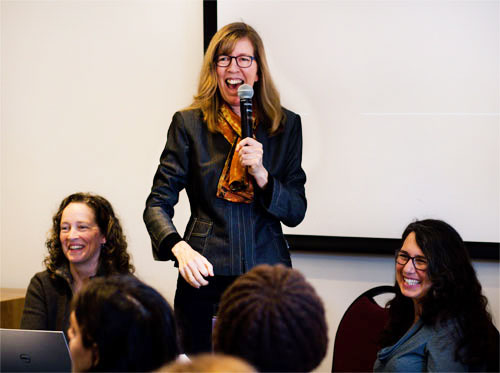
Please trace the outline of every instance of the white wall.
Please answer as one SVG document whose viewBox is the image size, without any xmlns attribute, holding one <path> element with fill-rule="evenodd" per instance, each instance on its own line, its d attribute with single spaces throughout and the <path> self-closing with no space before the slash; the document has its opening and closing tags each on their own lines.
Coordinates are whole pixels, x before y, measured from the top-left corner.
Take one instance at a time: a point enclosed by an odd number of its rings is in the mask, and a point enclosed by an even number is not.
<svg viewBox="0 0 500 373">
<path fill-rule="evenodd" d="M 51 224 L 51 218 L 62 198 L 76 191 L 92 191 L 108 198 L 121 218 L 138 274 L 173 298 L 175 271 L 166 270 L 172 266 L 153 261 L 149 237 L 142 220 L 142 212 L 166 137 L 168 126 L 175 111 L 189 104 L 196 89 L 203 52 L 202 1 L 90 1 L 56 0 L 52 1 L 1 1 L 2 56 L 1 203 L 1 285 L 5 287 L 25 287 L 34 273 L 42 269 L 45 236 Z"/>
<path fill-rule="evenodd" d="M 44 242 L 52 216 L 62 198 L 76 191 L 89 191 L 101 194 L 110 200 L 122 220 L 138 275 L 157 288 L 173 303 L 176 273 L 172 263 L 153 262 L 149 238 L 142 220 L 142 213 L 173 112 L 189 104 L 195 90 L 202 57 L 202 1 L 71 1 L 2 1 L 1 5 L 1 179 L 0 286 L 5 287 L 26 287 L 34 273 L 43 269 L 42 262 L 46 252 Z M 351 255 L 293 253 L 294 266 L 305 273 L 323 298 L 327 309 L 331 343 L 343 312 L 357 295 L 370 287 L 393 282 L 392 258 Z M 498 263 L 475 262 L 476 267 L 498 323 L 499 317 L 499 282 Z M 178 225 L 181 232 L 189 213 L 185 198 L 177 210 Z M 330 371 L 332 349 L 318 371 Z M 306 127 L 303 135 L 308 138 L 311 127 Z M 281 64 L 276 56 L 273 66 Z M 315 187 L 309 182 L 306 189 Z"/>
<path fill-rule="evenodd" d="M 292 233 L 313 235 L 398 238 L 410 220 L 430 217 L 443 219 L 455 227 L 466 241 L 500 242 L 500 43 L 499 2 L 487 0 L 460 1 L 440 0 L 289 0 L 272 1 L 251 0 L 218 0 L 218 25 L 236 21 L 247 22 L 256 28 L 264 42 L 271 70 L 285 106 L 301 114 L 304 131 L 304 166 L 307 171 L 308 210 L 305 220 Z"/>
</svg>

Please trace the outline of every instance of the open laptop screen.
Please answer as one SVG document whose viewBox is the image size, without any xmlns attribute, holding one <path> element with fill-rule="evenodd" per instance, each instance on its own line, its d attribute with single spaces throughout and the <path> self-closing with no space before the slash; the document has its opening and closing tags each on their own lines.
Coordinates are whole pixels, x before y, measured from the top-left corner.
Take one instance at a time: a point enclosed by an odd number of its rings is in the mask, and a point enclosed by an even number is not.
<svg viewBox="0 0 500 373">
<path fill-rule="evenodd" d="M 26 330 L 16 329 L 0 329 L 0 349 L 1 353 L 0 366 L 0 371 L 5 372 L 67 372 L 71 372 L 71 359 L 67 343 L 63 331 Z"/>
</svg>

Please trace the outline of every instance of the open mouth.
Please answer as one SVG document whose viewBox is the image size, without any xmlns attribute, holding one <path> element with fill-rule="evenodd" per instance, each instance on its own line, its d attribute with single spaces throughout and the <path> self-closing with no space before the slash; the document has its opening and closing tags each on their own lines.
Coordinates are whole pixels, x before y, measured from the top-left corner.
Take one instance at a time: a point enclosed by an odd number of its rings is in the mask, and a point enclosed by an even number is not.
<svg viewBox="0 0 500 373">
<path fill-rule="evenodd" d="M 404 278 L 404 282 L 409 286 L 415 286 L 421 283 L 421 281 L 414 279 Z"/>
<path fill-rule="evenodd" d="M 244 83 L 242 79 L 238 79 L 231 78 L 227 79 L 226 78 L 225 82 L 228 88 L 237 90 L 239 86 L 243 84 Z"/>
<path fill-rule="evenodd" d="M 69 250 L 79 250 L 83 249 L 84 246 L 82 245 L 70 245 L 69 248 Z"/>
</svg>

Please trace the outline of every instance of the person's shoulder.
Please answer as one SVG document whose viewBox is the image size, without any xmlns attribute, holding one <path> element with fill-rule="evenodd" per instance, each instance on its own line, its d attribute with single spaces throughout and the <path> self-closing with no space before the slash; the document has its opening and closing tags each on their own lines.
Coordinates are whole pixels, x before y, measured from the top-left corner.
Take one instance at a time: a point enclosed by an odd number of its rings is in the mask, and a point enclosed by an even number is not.
<svg viewBox="0 0 500 373">
<path fill-rule="evenodd" d="M 301 119 L 300 115 L 282 106 L 282 110 L 285 117 L 285 121 L 278 133 L 288 133 L 288 134 L 292 133 L 294 134 L 298 132 L 296 131 L 301 131 L 302 124 L 301 123 Z"/>
<path fill-rule="evenodd" d="M 301 124 L 301 118 L 299 114 L 284 107 L 282 107 L 282 110 L 285 116 L 285 120 L 286 126 L 290 126 L 291 125 L 296 126 L 300 126 Z"/>
<path fill-rule="evenodd" d="M 171 126 L 175 128 L 182 129 L 182 131 L 192 132 L 193 130 L 198 131 L 202 128 L 203 120 L 203 112 L 199 109 L 192 109 L 188 108 L 184 109 L 178 111 L 174 114 Z"/>
<path fill-rule="evenodd" d="M 34 274 L 31 279 L 29 284 L 29 288 L 31 289 L 40 288 L 44 288 L 53 283 L 54 279 L 51 273 L 48 269 L 41 271 Z"/>
<path fill-rule="evenodd" d="M 438 321 L 433 325 L 426 326 L 426 329 L 429 336 L 429 346 L 440 346 L 445 344 L 451 348 L 455 345 L 456 341 L 460 339 L 461 334 L 458 321 L 455 319 L 448 319 L 446 320 Z"/>
<path fill-rule="evenodd" d="M 459 323 L 457 319 L 455 318 L 450 318 L 445 320 L 439 321 L 436 322 L 433 327 L 436 333 L 448 333 L 448 332 L 457 330 L 458 327 L 459 329 Z"/>
<path fill-rule="evenodd" d="M 46 280 L 51 278 L 51 272 L 49 272 L 46 268 L 45 270 L 38 272 L 33 275 L 32 280 L 36 279 L 41 280 Z"/>
<path fill-rule="evenodd" d="M 281 109 L 282 109 L 284 113 L 288 115 L 289 114 L 293 116 L 298 115 L 298 114 L 291 110 L 287 108 L 282 106 Z"/>
<path fill-rule="evenodd" d="M 426 345 L 426 352 L 428 356 L 427 371 L 452 371 L 456 372 L 463 371 L 469 371 L 468 367 L 459 360 L 456 359 L 457 347 L 460 339 L 457 327 L 458 325 L 457 321 L 453 319 L 450 319 L 445 321 L 439 321 L 429 328 L 433 331 Z"/>
<path fill-rule="evenodd" d="M 203 114 L 201 110 L 201 109 L 188 108 L 177 111 L 174 115 L 174 119 L 176 116 L 182 118 L 184 122 L 189 122 L 187 123 L 195 122 L 199 122 L 203 120 Z"/>
<path fill-rule="evenodd" d="M 284 107 L 282 107 L 282 110 L 286 117 L 287 121 L 291 119 L 301 118 L 300 117 L 300 115 Z"/>
</svg>

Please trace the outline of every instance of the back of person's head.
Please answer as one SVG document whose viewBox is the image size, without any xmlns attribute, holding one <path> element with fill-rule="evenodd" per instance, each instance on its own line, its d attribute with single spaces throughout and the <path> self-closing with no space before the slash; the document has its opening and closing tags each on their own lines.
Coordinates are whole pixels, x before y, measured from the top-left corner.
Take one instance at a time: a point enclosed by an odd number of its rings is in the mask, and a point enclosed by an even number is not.
<svg viewBox="0 0 500 373">
<path fill-rule="evenodd" d="M 251 365 L 239 358 L 222 354 L 202 354 L 193 357 L 190 361 L 176 361 L 165 366 L 156 371 L 158 372 L 179 373 L 197 372 L 200 373 L 258 373 Z"/>
<path fill-rule="evenodd" d="M 221 299 L 213 336 L 214 350 L 221 353 L 237 356 L 249 362 L 261 372 L 290 372 L 294 371 L 305 372 L 316 368 L 325 356 L 328 342 L 328 333 L 323 304 L 313 288 L 298 271 L 281 265 L 260 265 L 238 278 L 224 293 Z"/>
<path fill-rule="evenodd" d="M 96 371 L 151 371 L 176 358 L 179 352 L 178 347 L 175 321 L 172 309 L 162 295 L 152 288 L 131 275 L 116 275 L 105 278 L 96 278 L 90 281 L 87 286 L 82 289 L 73 300 L 74 315 L 81 334 L 83 346 L 88 349 L 95 348 L 97 356 L 91 370 Z"/>
</svg>

